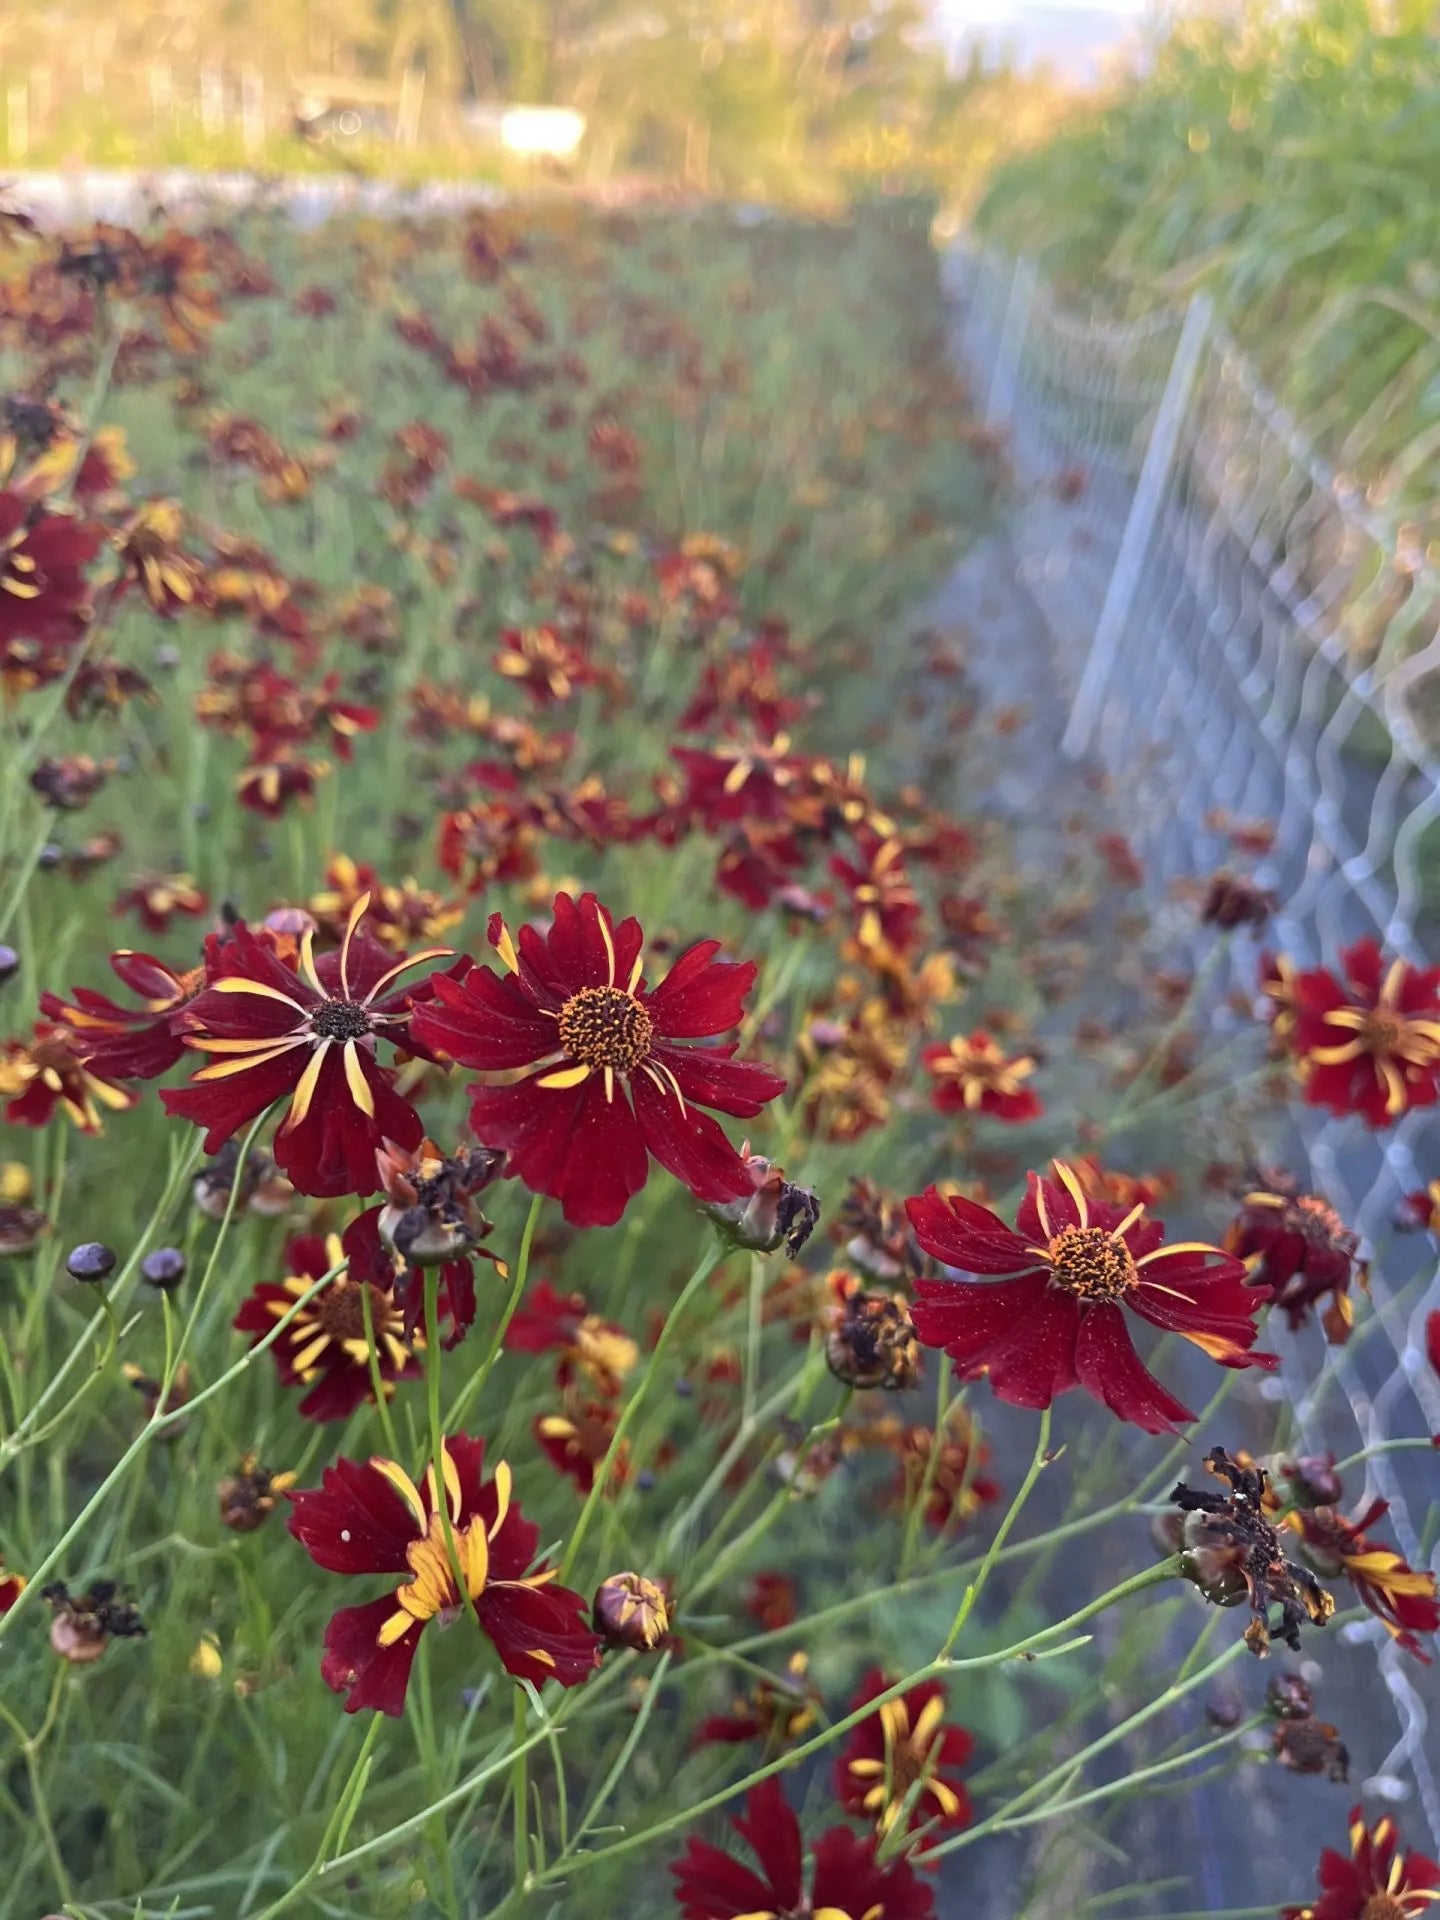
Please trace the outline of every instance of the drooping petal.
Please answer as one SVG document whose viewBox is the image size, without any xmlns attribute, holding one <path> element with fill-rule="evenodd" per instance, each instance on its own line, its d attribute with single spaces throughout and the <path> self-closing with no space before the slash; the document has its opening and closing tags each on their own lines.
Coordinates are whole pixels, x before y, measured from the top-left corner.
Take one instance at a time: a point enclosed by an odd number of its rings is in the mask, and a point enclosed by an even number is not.
<svg viewBox="0 0 1440 1920">
<path fill-rule="evenodd" d="M 655 1159 L 702 1200 L 722 1201 L 741 1197 L 753 1192 L 753 1184 L 737 1151 L 715 1119 L 687 1104 L 683 1109 L 672 1091 L 659 1089 L 643 1070 L 632 1076 L 631 1087 L 643 1142 Z"/>
<path fill-rule="evenodd" d="M 400 1637 L 382 1646 L 379 1635 L 386 1622 L 400 1611 L 393 1596 L 385 1596 L 370 1603 L 338 1610 L 326 1628 L 321 1676 L 333 1691 L 346 1693 L 345 1712 L 372 1710 L 394 1717 L 401 1716 L 412 1666 L 423 1625 L 415 1620 Z"/>
<path fill-rule="evenodd" d="M 978 1283 L 920 1279 L 911 1312 L 917 1333 L 925 1346 L 942 1347 L 963 1373 L 983 1362 L 989 1350 L 1008 1341 L 1040 1308 L 1049 1284 L 1044 1272 L 1006 1281 Z"/>
<path fill-rule="evenodd" d="M 530 1081 L 509 1087 L 472 1089 L 470 1124 L 478 1140 L 508 1149 L 507 1176 L 519 1177 L 530 1190 L 560 1199 L 567 1221 L 576 1226 L 609 1226 L 620 1218 L 630 1198 L 643 1187 L 649 1171 L 645 1144 L 622 1087 L 616 1086 L 613 1100 L 607 1100 L 602 1075 L 597 1072 L 573 1089 L 544 1090 Z"/>
<path fill-rule="evenodd" d="M 1110 1302 L 1089 1306 L 1083 1315 L 1075 1357 L 1080 1384 L 1121 1419 L 1151 1433 L 1173 1432 L 1177 1423 L 1192 1423 L 1196 1416 L 1164 1389 L 1145 1368 L 1133 1346 L 1120 1308 Z"/>
<path fill-rule="evenodd" d="M 1076 1345 L 1081 1323 L 1081 1307 L 1074 1295 L 1057 1287 L 1047 1287 L 1035 1306 L 1008 1340 L 990 1350 L 984 1364 L 994 1394 L 1011 1404 L 1039 1410 L 1051 1405 L 1054 1399 L 1077 1385 Z"/>
<path fill-rule="evenodd" d="M 533 1587 L 491 1581 L 476 1602 L 477 1617 L 509 1673 L 541 1686 L 549 1678 L 566 1688 L 583 1683 L 600 1664 L 600 1641 L 588 1624 L 588 1607 L 582 1596 L 570 1589 L 554 1586 Z"/>
<path fill-rule="evenodd" d="M 309 1059 L 309 1049 L 298 1045 L 230 1077 L 207 1083 L 189 1083 L 181 1087 L 161 1089 L 160 1097 L 166 1112 L 208 1129 L 202 1146 L 207 1154 L 217 1153 L 226 1141 L 273 1103 L 292 1091 Z"/>
</svg>

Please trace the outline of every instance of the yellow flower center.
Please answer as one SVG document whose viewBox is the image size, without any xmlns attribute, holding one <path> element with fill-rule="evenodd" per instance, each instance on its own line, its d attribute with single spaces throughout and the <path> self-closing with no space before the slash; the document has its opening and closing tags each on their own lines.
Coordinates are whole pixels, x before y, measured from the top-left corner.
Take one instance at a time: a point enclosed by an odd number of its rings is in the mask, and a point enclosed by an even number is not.
<svg viewBox="0 0 1440 1920">
<path fill-rule="evenodd" d="M 1083 1299 L 1109 1301 L 1120 1298 L 1136 1283 L 1137 1275 L 1134 1261 L 1123 1241 L 1116 1240 L 1099 1227 L 1065 1226 L 1049 1243 L 1048 1250 L 1054 1278 L 1069 1291 Z"/>
<path fill-rule="evenodd" d="M 637 1067 L 650 1051 L 654 1029 L 647 1009 L 628 992 L 612 986 L 584 988 L 564 1002 L 558 1017 L 559 1040 L 571 1057 L 587 1066 L 627 1072 Z"/>
</svg>

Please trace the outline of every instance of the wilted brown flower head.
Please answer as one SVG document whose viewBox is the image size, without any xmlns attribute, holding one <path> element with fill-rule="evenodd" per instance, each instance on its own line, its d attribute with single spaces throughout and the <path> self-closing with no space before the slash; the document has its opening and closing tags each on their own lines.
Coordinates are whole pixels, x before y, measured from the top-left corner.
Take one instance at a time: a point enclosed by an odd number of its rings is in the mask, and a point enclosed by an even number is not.
<svg viewBox="0 0 1440 1920">
<path fill-rule="evenodd" d="M 1272 1748 L 1280 1764 L 1291 1771 L 1307 1775 L 1323 1775 L 1333 1783 L 1344 1783 L 1349 1777 L 1349 1754 L 1335 1727 L 1312 1717 L 1282 1719 L 1273 1730 Z"/>
<path fill-rule="evenodd" d="M 1273 1629 L 1286 1644 L 1298 1652 L 1302 1623 L 1323 1624 L 1334 1614 L 1335 1601 L 1310 1572 L 1285 1558 L 1278 1534 L 1265 1514 L 1266 1476 L 1262 1468 L 1239 1465 L 1218 1445 L 1206 1457 L 1206 1469 L 1230 1487 L 1225 1495 L 1191 1488 L 1181 1481 L 1170 1496 L 1184 1516 L 1181 1531 L 1181 1570 L 1213 1604 L 1227 1607 L 1249 1603 L 1253 1617 L 1244 1637 L 1252 1652 L 1262 1658 L 1269 1652 L 1272 1607 L 1280 1608 L 1280 1624 Z"/>
<path fill-rule="evenodd" d="M 846 1259 L 868 1278 L 891 1284 L 919 1271 L 923 1260 L 912 1234 L 902 1199 L 886 1193 L 866 1177 L 853 1176 L 839 1211 L 837 1234 L 844 1244 Z"/>
<path fill-rule="evenodd" d="M 1221 869 L 1210 878 L 1201 914 L 1203 922 L 1229 931 L 1243 926 L 1259 927 L 1266 922 L 1276 906 L 1275 894 L 1261 888 L 1251 878 Z"/>
<path fill-rule="evenodd" d="M 52 1583 L 40 1591 L 53 1613 L 49 1639 L 55 1652 L 71 1664 L 90 1664 L 102 1657 L 111 1639 L 144 1636 L 147 1631 L 136 1608 L 121 1598 L 117 1583 L 106 1580 L 95 1582 L 82 1596 L 72 1597 L 63 1581 Z"/>
<path fill-rule="evenodd" d="M 235 1473 L 219 1482 L 217 1493 L 221 1523 L 230 1530 L 241 1533 L 254 1532 L 276 1508 L 280 1494 L 295 1484 L 298 1475 L 293 1472 L 273 1473 L 261 1464 L 257 1453 L 249 1452 L 242 1459 Z"/>
<path fill-rule="evenodd" d="M 447 1159 L 427 1140 L 412 1152 L 387 1139 L 376 1155 L 377 1170 L 386 1196 L 378 1223 L 381 1238 L 406 1262 L 415 1266 L 443 1264 L 473 1251 L 490 1230 L 490 1223 L 474 1204 L 475 1197 L 498 1176 L 505 1155 L 496 1149 L 461 1147 Z"/>
<path fill-rule="evenodd" d="M 269 1155 L 257 1150 L 247 1157 L 235 1204 L 237 1211 L 247 1209 L 262 1217 L 277 1217 L 284 1214 L 294 1196 L 294 1189 L 278 1171 Z M 239 1166 L 240 1150 L 238 1141 L 231 1140 L 199 1170 L 192 1185 L 192 1196 L 197 1209 L 208 1219 L 219 1221 L 225 1218 Z"/>
<path fill-rule="evenodd" d="M 657 1582 L 636 1572 L 615 1573 L 603 1581 L 595 1593 L 592 1612 L 592 1628 L 613 1648 L 640 1651 L 654 1651 L 670 1630 L 670 1605 L 665 1589 Z"/>
<path fill-rule="evenodd" d="M 834 1274 L 829 1283 L 834 1299 L 826 1311 L 825 1347 L 827 1363 L 835 1377 L 851 1387 L 902 1390 L 913 1386 L 921 1375 L 921 1352 L 904 1294 L 864 1289 L 854 1275 Z"/>
</svg>

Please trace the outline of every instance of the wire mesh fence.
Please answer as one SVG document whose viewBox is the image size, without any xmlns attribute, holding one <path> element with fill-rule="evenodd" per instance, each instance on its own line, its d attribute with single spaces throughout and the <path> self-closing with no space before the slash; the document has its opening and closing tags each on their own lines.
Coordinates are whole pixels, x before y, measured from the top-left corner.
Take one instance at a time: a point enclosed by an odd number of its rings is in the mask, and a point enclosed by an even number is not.
<svg viewBox="0 0 1440 1920">
<path fill-rule="evenodd" d="M 1411 960 L 1440 959 L 1440 582 L 1401 525 L 1389 525 L 1321 459 L 1257 375 L 1203 298 L 1123 325 L 1075 314 L 1058 301 L 1029 262 L 963 243 L 945 261 L 961 356 L 1015 478 L 1010 537 L 1024 582 L 1054 637 L 1054 671 L 1071 704 L 1066 751 L 1093 758 L 1109 775 L 1145 876 L 1160 944 L 1198 970 L 1216 943 L 1174 887 L 1226 865 L 1236 822 L 1266 822 L 1274 834 L 1254 876 L 1281 902 L 1268 940 L 1303 964 L 1335 963 L 1340 949 L 1366 934 Z M 1440 1277 L 1429 1236 L 1397 1236 L 1396 1203 L 1440 1174 L 1440 1117 L 1422 1110 L 1383 1132 L 1297 1108 L 1273 1144 L 1363 1235 L 1374 1257 L 1370 1299 L 1348 1346 L 1324 1348 L 1316 1331 L 1280 1338 L 1282 1391 L 1306 1447 L 1344 1457 L 1380 1443 L 1440 1433 L 1440 1385 L 1424 1358 L 1424 1322 L 1440 1305 Z M 1431 1670 L 1397 1648 L 1378 1621 L 1342 1630 L 1371 1644 L 1398 1720 L 1393 1748 L 1366 1784 L 1379 1795 L 1416 1802 L 1440 1846 L 1440 1686 Z M 1413 1566 L 1439 1566 L 1440 1454 L 1420 1449 L 1379 1453 L 1368 1462 L 1364 1499 L 1387 1499 L 1396 1542 Z M 1256 995 L 1256 944 L 1237 938 L 1210 979 L 1203 1014 L 1220 1043 L 1249 1021 L 1242 1004 Z"/>
</svg>

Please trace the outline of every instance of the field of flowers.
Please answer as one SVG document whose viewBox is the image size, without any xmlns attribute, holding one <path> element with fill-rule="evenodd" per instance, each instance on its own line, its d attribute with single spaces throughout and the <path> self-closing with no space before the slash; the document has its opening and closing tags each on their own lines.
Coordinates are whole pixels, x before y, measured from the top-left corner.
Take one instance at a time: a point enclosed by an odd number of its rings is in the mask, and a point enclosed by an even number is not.
<svg viewBox="0 0 1440 1920">
<path fill-rule="evenodd" d="M 1003 450 L 976 424 L 946 355 L 944 306 L 920 209 L 746 225 L 722 211 L 606 216 L 573 204 L 298 230 L 262 206 L 223 221 L 42 235 L 11 200 L 0 221 L 0 1496 L 0 1920 L 666 1914 L 697 1920 L 924 1920 L 956 1914 L 1179 1915 L 1201 1905 L 1195 1862 L 1168 1852 L 1160 1878 L 1127 1851 L 1140 1804 L 1236 1774 L 1271 1795 L 1328 1796 L 1336 1853 L 1277 1859 L 1256 1865 L 1307 1920 L 1412 1920 L 1440 1897 L 1440 1869 L 1338 1785 L 1383 1763 L 1384 1729 L 1326 1718 L 1346 1620 L 1423 1659 L 1440 1618 L 1433 1575 L 1404 1563 L 1353 1459 L 1297 1452 L 1272 1345 L 1298 1339 L 1311 1371 L 1366 1326 L 1364 1250 L 1334 1210 L 1268 1161 L 1291 1098 L 1387 1126 L 1440 1096 L 1440 978 L 1360 945 L 1309 972 L 1262 951 L 1264 822 L 1231 822 L 1234 862 L 1173 907 L 1258 950 L 1254 1015 L 1224 1054 L 1191 1031 L 1195 984 L 1155 961 L 1136 866 L 1108 797 L 1021 836 L 992 801 L 1023 715 L 984 706 L 966 662 L 984 637 L 927 626 L 923 608 L 1002 486 Z M 1397 1199 L 1397 1230 L 1435 1231 L 1440 1185 Z M 1352 1681 L 1379 1692 L 1370 1648 L 1354 1646 Z"/>
</svg>

